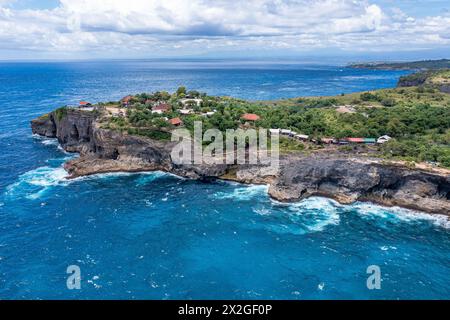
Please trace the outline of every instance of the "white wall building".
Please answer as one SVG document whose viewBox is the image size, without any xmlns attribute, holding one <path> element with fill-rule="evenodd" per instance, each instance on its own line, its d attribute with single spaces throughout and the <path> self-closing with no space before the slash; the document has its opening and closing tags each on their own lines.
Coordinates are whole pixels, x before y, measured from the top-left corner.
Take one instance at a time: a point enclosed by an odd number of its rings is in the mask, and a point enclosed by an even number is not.
<svg viewBox="0 0 450 320">
<path fill-rule="evenodd" d="M 382 136 L 377 139 L 377 143 L 379 144 L 383 144 L 387 142 L 393 138 L 387 135 L 383 135 L 385 136 Z"/>
<path fill-rule="evenodd" d="M 202 105 L 200 104 L 204 101 L 201 99 L 196 99 L 188 98 L 184 98 L 186 99 L 181 99 L 180 102 L 183 106 L 184 107 L 185 107 L 189 104 L 194 103 L 199 107 Z"/>
</svg>

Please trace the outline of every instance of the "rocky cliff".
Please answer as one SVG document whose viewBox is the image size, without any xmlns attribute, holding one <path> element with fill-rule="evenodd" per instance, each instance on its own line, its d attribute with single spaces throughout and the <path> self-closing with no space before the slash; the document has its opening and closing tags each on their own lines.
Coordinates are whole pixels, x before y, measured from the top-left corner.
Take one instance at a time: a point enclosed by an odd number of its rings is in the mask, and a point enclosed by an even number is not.
<svg viewBox="0 0 450 320">
<path fill-rule="evenodd" d="M 162 142 L 139 136 L 130 135 L 116 131 L 100 128 L 96 113 L 73 109 L 68 109 L 62 117 L 54 112 L 32 121 L 31 125 L 33 133 L 48 137 L 57 138 L 60 144 L 66 151 L 80 153 L 80 157 L 66 163 L 65 168 L 70 174 L 72 178 L 99 173 L 123 171 L 133 172 L 159 170 L 169 172 L 189 178 L 205 180 L 223 175 L 227 172 L 227 165 L 177 165 L 172 162 L 170 154 L 172 149 L 176 143 L 172 142 Z"/>
<path fill-rule="evenodd" d="M 400 78 L 397 85 L 399 87 L 405 87 L 426 86 L 430 87 L 445 93 L 450 93 L 450 86 L 448 83 L 440 81 L 439 77 L 444 70 L 437 71 L 424 71 L 401 77 Z"/>
<path fill-rule="evenodd" d="M 400 206 L 435 213 L 450 214 L 450 175 L 434 174 L 392 165 L 385 165 L 380 162 L 360 159 L 344 158 L 338 158 L 332 155 L 303 158 L 295 157 L 286 161 L 287 165 L 282 166 L 278 177 L 270 187 L 269 192 L 272 197 L 284 201 L 294 201 L 315 195 L 319 195 L 333 198 L 341 203 L 351 203 L 358 200 L 365 201 L 371 201 L 390 206 Z"/>
<path fill-rule="evenodd" d="M 80 153 L 80 157 L 66 163 L 65 167 L 72 178 L 91 174 L 122 171 L 134 172 L 159 170 L 169 172 L 189 178 L 205 180 L 217 178 L 226 178 L 245 183 L 262 183 L 269 184 L 269 195 L 280 201 L 296 201 L 315 195 L 330 197 L 342 203 L 351 203 L 358 200 L 375 202 L 386 205 L 396 205 L 429 212 L 450 215 L 450 175 L 446 173 L 434 173 L 409 169 L 405 167 L 384 164 L 380 160 L 358 159 L 336 154 L 302 155 L 291 155 L 280 159 L 280 171 L 276 174 L 262 166 L 192 165 L 177 165 L 172 162 L 170 153 L 175 143 L 159 141 L 100 128 L 96 113 L 69 109 L 62 115 L 54 112 L 32 121 L 31 125 L 33 133 L 48 137 L 55 137 L 66 151 Z"/>
</svg>

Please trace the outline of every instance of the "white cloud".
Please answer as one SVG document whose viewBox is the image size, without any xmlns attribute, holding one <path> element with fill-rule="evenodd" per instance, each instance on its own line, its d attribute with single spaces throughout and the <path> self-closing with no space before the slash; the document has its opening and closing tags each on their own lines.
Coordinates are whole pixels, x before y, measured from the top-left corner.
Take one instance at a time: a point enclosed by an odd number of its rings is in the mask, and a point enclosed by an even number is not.
<svg viewBox="0 0 450 320">
<path fill-rule="evenodd" d="M 62 0 L 57 8 L 50 10 L 14 10 L 7 7 L 11 0 L 0 0 L 0 59 L 3 51 L 34 52 L 73 55 L 83 53 L 87 55 L 126 54 L 156 55 L 211 50 L 242 50 L 266 48 L 301 50 L 330 47 L 351 50 L 376 50 L 432 47 L 450 45 L 450 15 L 422 18 L 410 17 L 397 8 L 386 10 L 371 1 L 341 0 L 249 0 L 240 2 L 221 0 L 214 1 L 200 0 Z"/>
</svg>

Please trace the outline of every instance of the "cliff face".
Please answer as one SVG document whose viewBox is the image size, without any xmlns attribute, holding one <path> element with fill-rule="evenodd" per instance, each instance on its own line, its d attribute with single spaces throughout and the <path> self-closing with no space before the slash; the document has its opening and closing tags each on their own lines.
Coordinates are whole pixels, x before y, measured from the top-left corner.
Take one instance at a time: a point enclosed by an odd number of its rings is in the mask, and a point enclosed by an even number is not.
<svg viewBox="0 0 450 320">
<path fill-rule="evenodd" d="M 32 133 L 37 134 L 51 138 L 57 138 L 62 147 L 69 152 L 77 152 L 84 153 L 94 151 L 94 145 L 92 140 L 93 136 L 93 126 L 96 119 L 95 114 L 78 110 L 69 110 L 66 114 L 59 116 L 54 112 L 32 121 L 31 123 Z"/>
<path fill-rule="evenodd" d="M 384 165 L 377 163 L 368 162 L 357 159 L 341 159 L 332 157 L 321 157 L 292 160 L 288 161 L 289 165 L 282 166 L 279 177 L 269 188 L 269 192 L 272 197 L 284 201 L 296 201 L 314 195 L 320 195 L 334 198 L 342 203 L 351 203 L 358 200 L 375 202 L 390 206 L 395 205 L 436 213 L 450 214 L 450 177 L 412 170 L 402 167 Z"/>
<path fill-rule="evenodd" d="M 101 129 L 98 124 L 96 115 L 88 112 L 76 110 L 68 110 L 66 114 L 59 119 L 54 112 L 31 122 L 33 133 L 49 137 L 57 138 L 63 148 L 68 151 L 80 153 L 80 157 L 66 163 L 65 167 L 72 177 L 108 172 L 126 171 L 131 172 L 159 170 L 169 172 L 185 177 L 204 180 L 224 177 L 245 183 L 262 183 L 269 184 L 269 195 L 279 201 L 296 201 L 314 195 L 330 197 L 342 203 L 351 203 L 358 200 L 375 202 L 387 205 L 396 205 L 429 212 L 450 215 L 450 176 L 446 174 L 437 174 L 410 169 L 403 167 L 382 164 L 381 162 L 347 158 L 341 155 L 291 156 L 282 158 L 278 175 L 264 167 L 253 166 L 201 165 L 177 165 L 173 163 L 170 154 L 175 143 L 157 141 L 147 138 L 129 135 L 111 130 Z"/>
<path fill-rule="evenodd" d="M 399 87 L 409 87 L 422 86 L 426 85 L 436 89 L 443 93 L 450 93 L 450 85 L 446 83 L 440 83 L 439 80 L 437 82 L 435 78 L 439 78 L 440 71 L 424 71 L 401 77 L 400 78 L 397 85 Z"/>
<path fill-rule="evenodd" d="M 70 173 L 72 178 L 99 173 L 124 171 L 133 172 L 159 170 L 169 172 L 185 177 L 205 180 L 226 174 L 227 165 L 178 165 L 173 163 L 171 159 L 171 150 L 176 143 L 168 142 L 162 142 L 139 136 L 134 136 L 119 132 L 100 128 L 97 119 L 97 115 L 86 111 L 68 109 L 66 114 L 58 120 L 57 113 L 51 112 L 48 116 L 31 121 L 32 133 L 52 138 L 57 138 L 62 147 L 67 151 L 80 153 L 80 158 L 69 161 L 65 166 L 66 170 Z"/>
</svg>

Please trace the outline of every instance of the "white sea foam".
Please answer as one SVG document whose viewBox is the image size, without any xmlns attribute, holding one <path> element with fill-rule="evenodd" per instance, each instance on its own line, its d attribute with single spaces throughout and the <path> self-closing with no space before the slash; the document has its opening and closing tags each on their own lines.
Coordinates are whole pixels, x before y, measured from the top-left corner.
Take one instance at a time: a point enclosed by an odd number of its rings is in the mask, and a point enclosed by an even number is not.
<svg viewBox="0 0 450 320">
<path fill-rule="evenodd" d="M 183 178 L 177 176 L 172 174 L 160 171 L 156 171 L 152 172 L 116 172 L 100 173 L 87 176 L 79 177 L 72 179 L 73 182 L 78 181 L 92 180 L 101 179 L 108 179 L 121 177 L 138 176 L 143 176 L 138 179 L 138 185 L 143 185 L 148 182 L 150 182 L 158 178 L 169 175 L 176 178 L 183 179 Z"/>
<path fill-rule="evenodd" d="M 293 215 L 302 216 L 304 226 L 310 231 L 323 231 L 327 226 L 334 225 L 338 225 L 340 222 L 340 218 L 338 210 L 338 203 L 330 199 L 316 197 L 312 197 L 297 203 L 289 205 L 288 210 L 292 212 Z"/>
<path fill-rule="evenodd" d="M 257 214 L 269 216 L 274 215 L 277 219 L 278 223 L 272 223 L 269 228 L 272 231 L 279 233 L 288 233 L 300 235 L 308 233 L 324 231 L 326 227 L 340 224 L 339 206 L 335 201 L 324 198 L 314 197 L 295 203 L 284 203 L 272 201 L 271 209 L 258 207 L 252 210 Z"/>
<path fill-rule="evenodd" d="M 312 197 L 297 203 L 282 203 L 272 199 L 272 203 L 278 206 L 284 206 L 290 211 L 298 211 L 300 215 L 305 212 L 310 213 L 316 211 L 316 214 L 322 215 L 322 212 L 328 212 L 330 220 L 321 224 L 317 224 L 320 230 L 330 222 L 333 224 L 339 224 L 339 215 L 350 209 L 355 211 L 362 217 L 366 219 L 381 219 L 381 221 L 389 221 L 395 223 L 409 223 L 428 222 L 438 227 L 450 229 L 450 221 L 449 217 L 441 214 L 430 214 L 413 210 L 397 207 L 384 207 L 376 204 L 359 202 L 352 205 L 342 205 L 335 201 L 330 199 L 318 197 Z"/>
<path fill-rule="evenodd" d="M 45 166 L 27 172 L 18 177 L 18 181 L 10 185 L 6 189 L 6 195 L 13 196 L 24 196 L 31 200 L 39 199 L 49 187 L 69 182 L 66 178 L 68 174 L 63 167 L 58 167 L 56 168 Z"/>
<path fill-rule="evenodd" d="M 59 142 L 55 139 L 44 139 L 46 140 L 42 140 L 41 143 L 45 145 L 59 145 Z"/>
<path fill-rule="evenodd" d="M 32 134 L 32 137 L 37 140 L 41 142 L 42 144 L 47 145 L 57 145 L 59 144 L 57 138 L 50 138 L 42 136 L 36 134 Z"/>
<path fill-rule="evenodd" d="M 64 168 L 60 167 L 54 168 L 45 166 L 47 167 L 42 167 L 29 171 L 25 173 L 20 176 L 18 181 L 8 187 L 7 186 L 7 190 L 11 190 L 16 188 L 24 183 L 29 185 L 46 187 L 49 186 L 56 185 L 65 179 L 68 175 Z"/>
<path fill-rule="evenodd" d="M 357 203 L 351 206 L 356 209 L 357 213 L 364 218 L 370 218 L 377 217 L 387 219 L 393 223 L 400 222 L 414 223 L 419 222 L 428 222 L 433 224 L 433 225 L 447 229 L 450 229 L 450 220 L 448 216 L 437 214 L 429 214 L 413 210 L 397 207 L 385 207 L 369 203 Z"/>
<path fill-rule="evenodd" d="M 253 212 L 254 212 L 262 216 L 270 215 L 271 214 L 271 210 L 269 208 L 263 207 L 261 208 L 253 208 Z"/>
<path fill-rule="evenodd" d="M 262 185 L 251 185 L 249 186 L 239 187 L 234 189 L 232 192 L 216 192 L 211 196 L 217 199 L 232 199 L 240 201 L 247 201 L 262 195 L 266 195 L 268 190 L 268 186 Z"/>
<path fill-rule="evenodd" d="M 137 175 L 143 176 L 138 181 L 138 185 L 142 185 L 158 178 L 169 174 L 162 172 L 126 173 L 127 172 L 107 173 L 99 174 L 68 180 L 68 174 L 62 166 L 57 167 L 43 166 L 29 171 L 19 176 L 16 182 L 6 187 L 6 191 L 5 194 L 9 196 L 22 196 L 28 199 L 33 200 L 39 199 L 50 188 L 56 186 L 63 186 L 68 184 L 85 180 L 96 179 L 102 179 L 114 177 Z M 55 161 L 67 160 L 73 157 L 72 156 L 61 159 L 52 159 L 48 162 Z"/>
<path fill-rule="evenodd" d="M 169 176 L 169 174 L 161 171 L 155 171 L 157 172 L 146 173 L 140 174 L 140 176 L 136 184 L 138 185 L 136 186 L 142 186 L 152 182 L 162 177 Z"/>
<path fill-rule="evenodd" d="M 41 142 L 44 145 L 49 146 L 53 146 L 57 147 L 58 150 L 68 155 L 72 155 L 73 157 L 73 154 L 68 152 L 61 147 L 57 138 L 51 138 L 45 137 L 35 134 L 33 134 L 32 137 L 37 140 Z"/>
</svg>

